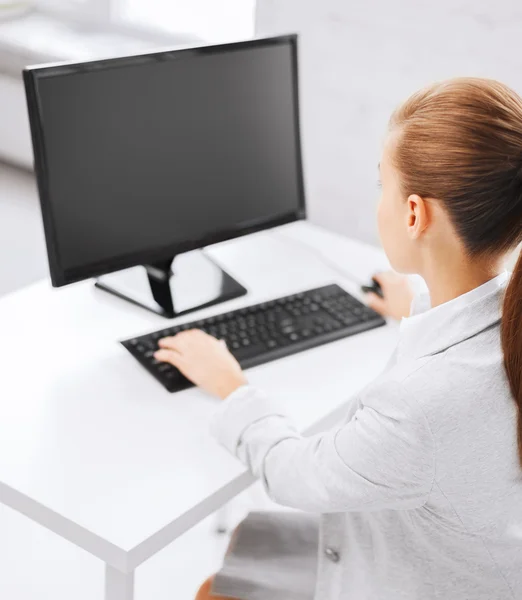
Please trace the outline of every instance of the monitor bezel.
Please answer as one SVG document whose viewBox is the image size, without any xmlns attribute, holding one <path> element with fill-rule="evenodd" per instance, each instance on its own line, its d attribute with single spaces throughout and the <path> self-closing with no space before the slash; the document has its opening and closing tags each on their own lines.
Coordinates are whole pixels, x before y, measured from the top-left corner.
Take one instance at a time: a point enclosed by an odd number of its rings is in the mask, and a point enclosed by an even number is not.
<svg viewBox="0 0 522 600">
<path fill-rule="evenodd" d="M 166 260 L 179 254 L 306 218 L 306 206 L 302 157 L 299 103 L 298 40 L 297 33 L 223 44 L 170 49 L 127 56 L 72 63 L 58 63 L 26 67 L 23 72 L 34 157 L 34 164 L 43 222 L 52 286 L 58 287 L 140 265 L 151 264 Z M 100 69 L 115 68 L 164 59 L 174 59 L 274 45 L 290 45 L 292 64 L 292 82 L 294 106 L 294 121 L 298 194 L 298 205 L 296 210 L 291 212 L 244 226 L 239 226 L 189 241 L 123 255 L 75 268 L 64 268 L 60 262 L 58 247 L 58 237 L 55 229 L 50 196 L 41 107 L 37 87 L 38 79 Z"/>
</svg>

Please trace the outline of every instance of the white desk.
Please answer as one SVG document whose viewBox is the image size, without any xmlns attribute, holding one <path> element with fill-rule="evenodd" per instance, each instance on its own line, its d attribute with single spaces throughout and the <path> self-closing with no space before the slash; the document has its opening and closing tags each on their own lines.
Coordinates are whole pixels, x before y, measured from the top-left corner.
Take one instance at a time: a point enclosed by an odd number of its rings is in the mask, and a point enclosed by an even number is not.
<svg viewBox="0 0 522 600">
<path fill-rule="evenodd" d="M 165 320 L 99 290 L 90 281 L 54 291 L 48 282 L 41 282 L 0 299 L 0 501 L 106 562 L 106 600 L 132 600 L 134 569 L 250 485 L 253 480 L 240 464 L 208 435 L 208 422 L 218 402 L 195 389 L 169 395 L 117 342 L 122 339 L 166 326 Z M 397 327 L 390 325 L 249 370 L 248 380 L 278 397 L 303 430 L 315 431 L 328 425 L 342 414 L 344 402 L 379 373 L 397 341 Z M 267 231 L 213 247 L 209 253 L 250 290 L 247 296 L 179 318 L 178 322 L 188 321 L 335 281 L 359 297 L 358 286 L 319 259 L 305 247 Z M 288 237 L 307 242 L 365 282 L 374 271 L 388 266 L 380 251 L 302 222 L 279 228 Z"/>
</svg>

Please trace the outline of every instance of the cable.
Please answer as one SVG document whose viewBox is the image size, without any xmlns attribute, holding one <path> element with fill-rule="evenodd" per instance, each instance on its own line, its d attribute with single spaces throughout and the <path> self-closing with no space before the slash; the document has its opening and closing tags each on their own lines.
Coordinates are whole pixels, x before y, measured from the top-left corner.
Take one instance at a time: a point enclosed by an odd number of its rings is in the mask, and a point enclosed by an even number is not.
<svg viewBox="0 0 522 600">
<path fill-rule="evenodd" d="M 291 243 L 306 250 L 316 258 L 320 260 L 324 264 L 342 276 L 348 279 L 359 286 L 363 285 L 364 282 L 359 278 L 349 271 L 343 268 L 319 251 L 312 245 L 305 242 L 286 235 L 280 231 L 270 231 L 271 235 L 279 239 L 285 243 Z"/>
</svg>

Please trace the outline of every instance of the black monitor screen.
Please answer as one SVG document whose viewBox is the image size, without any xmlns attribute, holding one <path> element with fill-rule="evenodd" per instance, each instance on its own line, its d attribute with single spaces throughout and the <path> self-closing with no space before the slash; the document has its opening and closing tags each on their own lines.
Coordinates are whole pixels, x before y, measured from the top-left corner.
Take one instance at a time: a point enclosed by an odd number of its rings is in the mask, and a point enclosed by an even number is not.
<svg viewBox="0 0 522 600">
<path fill-rule="evenodd" d="M 232 44 L 195 51 L 175 51 L 102 62 L 43 69 L 33 80 L 41 149 L 40 188 L 47 238 L 52 231 L 57 270 L 64 274 L 64 281 L 107 272 L 123 265 L 139 264 L 150 257 L 232 237 L 302 214 L 303 200 L 297 109 L 295 38 L 286 38 L 286 42 Z"/>
</svg>

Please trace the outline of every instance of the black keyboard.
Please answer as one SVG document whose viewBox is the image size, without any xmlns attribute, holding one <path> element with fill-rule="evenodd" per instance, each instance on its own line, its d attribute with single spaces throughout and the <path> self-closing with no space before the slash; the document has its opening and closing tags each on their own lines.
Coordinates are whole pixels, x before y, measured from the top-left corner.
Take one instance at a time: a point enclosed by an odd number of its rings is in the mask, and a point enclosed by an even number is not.
<svg viewBox="0 0 522 600">
<path fill-rule="evenodd" d="M 123 341 L 123 345 L 168 391 L 173 392 L 184 389 L 192 385 L 177 369 L 168 364 L 155 361 L 153 354 L 158 348 L 158 340 L 188 329 L 200 329 L 217 338 L 225 340 L 229 349 L 244 369 L 255 366 L 367 330 L 384 325 L 385 321 L 382 317 L 335 284 L 327 286 L 303 292 L 188 323 L 173 326 L 142 336 Z"/>
</svg>

